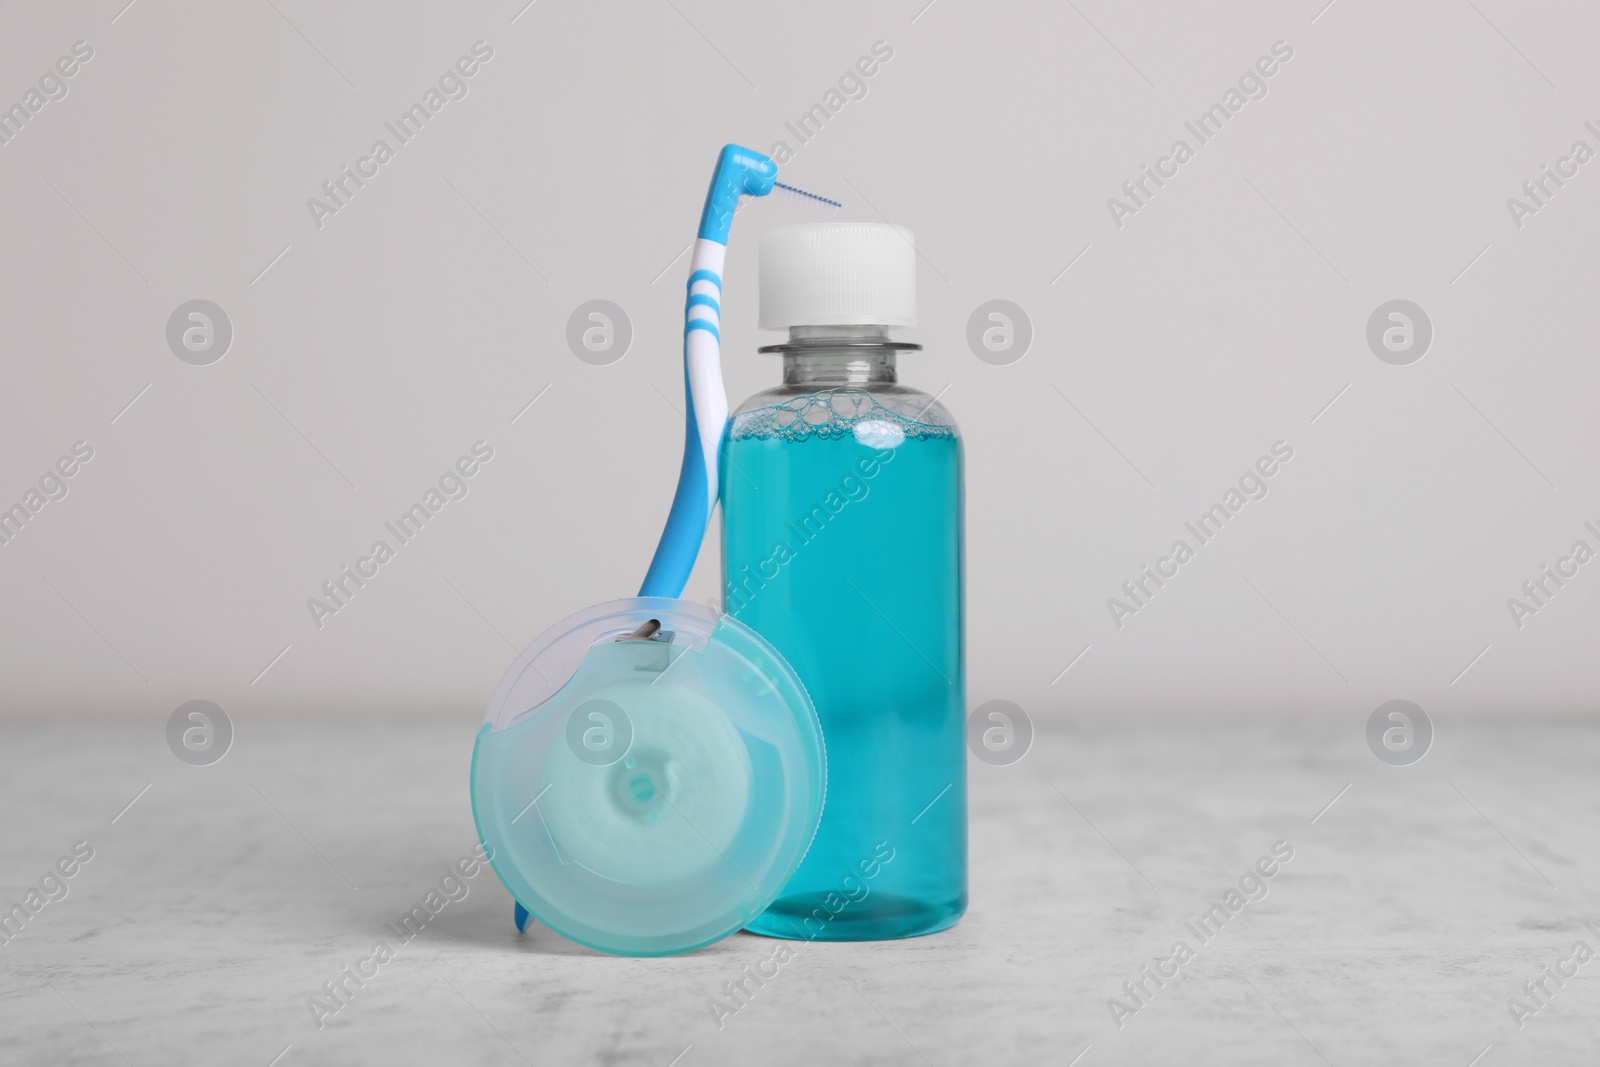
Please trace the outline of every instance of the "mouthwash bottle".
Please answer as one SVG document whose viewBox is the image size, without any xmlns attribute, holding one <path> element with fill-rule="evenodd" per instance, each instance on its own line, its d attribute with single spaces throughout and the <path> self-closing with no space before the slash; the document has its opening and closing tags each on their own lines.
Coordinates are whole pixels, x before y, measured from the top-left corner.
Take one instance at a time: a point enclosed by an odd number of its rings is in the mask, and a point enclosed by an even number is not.
<svg viewBox="0 0 1600 1067">
<path fill-rule="evenodd" d="M 965 755 L 963 456 L 958 427 L 937 399 L 897 382 L 896 355 L 922 346 L 890 340 L 890 327 L 915 325 L 915 253 L 911 231 L 890 225 L 837 223 L 783 227 L 765 234 L 760 251 L 760 326 L 788 330 L 788 342 L 761 349 L 782 358 L 783 384 L 753 396 L 734 412 L 722 463 L 724 609 L 761 634 L 783 654 L 809 690 L 823 729 L 827 759 L 826 801 L 820 827 L 805 859 L 778 899 L 747 928 L 769 936 L 824 940 L 876 940 L 924 935 L 951 927 L 967 908 L 967 825 Z"/>
</svg>

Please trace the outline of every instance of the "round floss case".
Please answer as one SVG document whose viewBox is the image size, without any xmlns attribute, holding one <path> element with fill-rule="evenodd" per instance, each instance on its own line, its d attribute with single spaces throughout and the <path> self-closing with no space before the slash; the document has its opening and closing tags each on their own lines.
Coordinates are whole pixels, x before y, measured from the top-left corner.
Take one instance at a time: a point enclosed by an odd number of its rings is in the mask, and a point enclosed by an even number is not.
<svg viewBox="0 0 1600 1067">
<path fill-rule="evenodd" d="M 730 616 L 681 599 L 643 597 L 603 603 L 567 618 L 538 637 L 514 662 L 494 693 L 472 757 L 471 792 L 476 825 L 500 880 L 532 917 L 571 940 L 608 953 L 656 957 L 686 952 L 727 937 L 750 922 L 771 904 L 803 859 L 818 826 L 825 797 L 826 763 L 822 734 L 812 703 L 796 673 L 764 639 Z"/>
</svg>

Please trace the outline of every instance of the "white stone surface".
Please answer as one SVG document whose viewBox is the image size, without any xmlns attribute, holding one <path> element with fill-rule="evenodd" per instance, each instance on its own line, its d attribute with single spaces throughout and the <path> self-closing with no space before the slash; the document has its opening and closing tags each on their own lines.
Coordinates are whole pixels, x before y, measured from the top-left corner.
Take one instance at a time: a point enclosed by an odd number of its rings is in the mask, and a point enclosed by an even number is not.
<svg viewBox="0 0 1600 1067">
<path fill-rule="evenodd" d="M 13 902 L 79 839 L 92 842 L 96 855 L 0 954 L 0 1059 L 9 1064 L 275 1064 L 428 1063 L 467 1064 L 1044 1063 L 1110 1064 L 1471 1064 L 1588 1064 L 1600 1057 L 1600 959 L 1590 963 L 1519 1031 L 1505 1002 L 1581 939 L 1600 949 L 1581 921 L 1600 923 L 1600 724 L 1591 719 L 1440 720 L 1430 755 L 1405 769 L 1381 765 L 1364 746 L 1364 714 L 1343 718 L 1061 716 L 1020 764 L 1004 769 L 971 763 L 971 911 L 955 930 L 895 944 L 808 945 L 719 1030 L 707 999 L 776 944 L 744 934 L 682 959 L 638 960 L 601 957 L 538 928 L 516 935 L 506 892 L 485 872 L 319 1031 L 306 999 L 363 955 L 474 840 L 465 784 L 476 720 L 241 718 L 230 755 L 210 768 L 181 765 L 166 748 L 160 720 L 0 721 L 4 826 L 0 900 Z M 1184 929 L 1278 840 L 1295 848 L 1262 902 L 1249 904 L 1203 947 Z M 1199 953 L 1119 1030 L 1106 999 L 1181 937 Z"/>
</svg>

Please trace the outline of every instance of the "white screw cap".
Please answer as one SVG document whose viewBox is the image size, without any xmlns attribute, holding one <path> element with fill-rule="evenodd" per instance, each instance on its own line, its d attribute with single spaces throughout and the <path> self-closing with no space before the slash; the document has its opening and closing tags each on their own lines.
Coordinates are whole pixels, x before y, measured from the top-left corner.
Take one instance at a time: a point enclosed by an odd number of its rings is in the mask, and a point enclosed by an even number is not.
<svg viewBox="0 0 1600 1067">
<path fill-rule="evenodd" d="M 877 223 L 820 223 L 783 226 L 769 231 L 761 237 L 759 260 L 759 326 L 763 329 L 785 329 L 792 326 L 855 325 L 916 326 L 916 258 L 913 232 L 902 226 Z"/>
</svg>

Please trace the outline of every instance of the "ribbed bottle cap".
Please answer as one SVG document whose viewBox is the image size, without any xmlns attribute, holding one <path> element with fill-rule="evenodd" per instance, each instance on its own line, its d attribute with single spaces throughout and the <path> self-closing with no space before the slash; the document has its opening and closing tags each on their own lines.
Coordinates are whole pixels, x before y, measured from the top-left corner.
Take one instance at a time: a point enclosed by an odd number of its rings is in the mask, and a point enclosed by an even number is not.
<svg viewBox="0 0 1600 1067">
<path fill-rule="evenodd" d="M 760 247 L 759 326 L 763 329 L 785 329 L 791 326 L 824 325 L 861 325 L 916 326 L 916 260 L 913 232 L 903 226 L 875 223 L 790 224 L 764 233 Z"/>
</svg>

